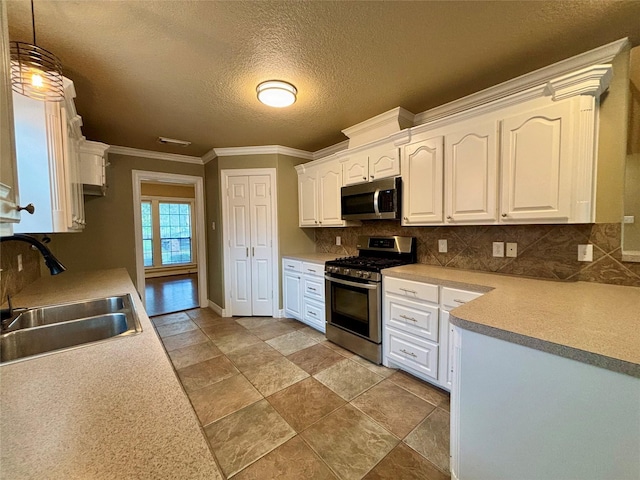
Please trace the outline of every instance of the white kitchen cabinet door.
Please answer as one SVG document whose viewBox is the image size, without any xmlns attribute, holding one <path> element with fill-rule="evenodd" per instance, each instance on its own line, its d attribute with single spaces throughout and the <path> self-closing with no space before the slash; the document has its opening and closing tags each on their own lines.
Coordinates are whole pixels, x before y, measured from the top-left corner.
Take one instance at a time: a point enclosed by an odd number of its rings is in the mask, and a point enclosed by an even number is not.
<svg viewBox="0 0 640 480">
<path fill-rule="evenodd" d="M 341 202 L 342 170 L 339 162 L 331 162 L 320 167 L 317 174 L 318 192 L 319 206 L 318 204 L 319 216 L 319 226 L 342 226 L 344 223 L 341 217 Z"/>
<path fill-rule="evenodd" d="M 369 180 L 371 181 L 400 175 L 400 149 L 396 147 L 390 148 L 386 145 L 385 147 L 373 150 L 369 154 Z"/>
<path fill-rule="evenodd" d="M 463 130 L 445 135 L 445 155 L 444 159 L 445 169 L 445 223 L 474 222 L 491 223 L 497 221 L 497 184 L 498 166 L 496 145 L 497 141 L 497 125 L 495 121 L 471 126 Z"/>
<path fill-rule="evenodd" d="M 250 203 L 251 269 L 251 315 L 271 315 L 273 310 L 272 290 L 273 266 L 271 251 L 272 232 L 270 179 L 270 175 L 249 176 Z"/>
<path fill-rule="evenodd" d="M 231 176 L 228 180 L 229 236 L 229 251 L 231 271 L 231 310 L 234 315 L 243 315 L 248 316 L 252 315 L 252 259 L 250 255 L 251 243 L 250 201 L 249 176 Z"/>
<path fill-rule="evenodd" d="M 2 234 L 12 234 L 11 224 L 20 222 L 20 213 L 17 209 L 19 200 L 18 191 L 17 168 L 14 130 L 13 109 L 10 76 L 10 58 L 6 2 L 2 1 L 0 5 L 0 223 L 2 223 Z"/>
<path fill-rule="evenodd" d="M 310 226 L 318 226 L 318 199 L 316 175 L 316 171 L 300 174 L 298 180 L 299 214 L 299 227 Z"/>
<path fill-rule="evenodd" d="M 343 182 L 344 186 L 366 182 L 369 180 L 369 158 L 367 152 L 362 152 L 364 153 L 351 155 L 342 165 L 343 169 Z"/>
<path fill-rule="evenodd" d="M 443 137 L 435 137 L 430 139 L 410 144 L 405 146 L 402 158 L 402 176 L 403 180 L 402 207 L 402 225 L 425 225 L 442 223 L 443 211 L 442 197 L 443 191 Z"/>
<path fill-rule="evenodd" d="M 283 276 L 283 294 L 284 312 L 286 317 L 301 319 L 303 296 L 301 274 L 284 270 Z"/>
<path fill-rule="evenodd" d="M 501 195 L 501 221 L 505 222 L 526 220 L 530 222 L 554 220 L 560 222 L 569 222 L 571 210 L 573 137 L 574 129 L 572 114 L 573 99 L 560 102 L 506 118 L 502 122 L 501 136 L 502 140 L 501 164 L 502 168 Z"/>
</svg>

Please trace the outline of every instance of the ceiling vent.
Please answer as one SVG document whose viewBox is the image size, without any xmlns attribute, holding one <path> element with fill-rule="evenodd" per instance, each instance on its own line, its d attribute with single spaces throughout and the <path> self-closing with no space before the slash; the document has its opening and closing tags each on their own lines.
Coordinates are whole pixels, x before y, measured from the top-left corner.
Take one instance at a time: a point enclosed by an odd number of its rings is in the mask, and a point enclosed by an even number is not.
<svg viewBox="0 0 640 480">
<path fill-rule="evenodd" d="M 191 145 L 192 142 L 164 137 L 158 137 L 158 143 L 160 143 L 166 145 L 175 145 L 183 147 L 187 147 L 187 146 Z"/>
</svg>

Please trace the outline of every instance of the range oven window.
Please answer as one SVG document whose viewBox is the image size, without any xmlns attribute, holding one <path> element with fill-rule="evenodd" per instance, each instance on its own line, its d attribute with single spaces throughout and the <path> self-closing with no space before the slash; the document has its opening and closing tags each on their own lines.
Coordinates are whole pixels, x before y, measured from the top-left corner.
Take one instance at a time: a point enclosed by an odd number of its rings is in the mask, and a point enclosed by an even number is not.
<svg viewBox="0 0 640 480">
<path fill-rule="evenodd" d="M 338 284 L 331 282 L 331 323 L 366 337 L 369 337 L 369 290 L 351 286 Z"/>
</svg>

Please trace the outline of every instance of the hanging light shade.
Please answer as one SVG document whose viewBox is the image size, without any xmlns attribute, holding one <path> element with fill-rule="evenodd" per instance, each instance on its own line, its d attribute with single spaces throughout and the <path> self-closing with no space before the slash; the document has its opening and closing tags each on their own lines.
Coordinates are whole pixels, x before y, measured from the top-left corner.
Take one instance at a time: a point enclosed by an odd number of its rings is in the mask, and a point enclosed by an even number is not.
<svg viewBox="0 0 640 480">
<path fill-rule="evenodd" d="M 271 80 L 260 83 L 256 88 L 259 101 L 266 105 L 279 108 L 290 106 L 296 101 L 297 89 L 292 85 L 286 82 Z"/>
<path fill-rule="evenodd" d="M 10 42 L 11 78 L 12 90 L 18 93 L 37 100 L 46 101 L 62 101 L 64 97 L 62 66 L 60 60 L 52 53 L 36 45 L 36 36 L 33 0 L 31 1 L 32 13 L 33 44 L 21 42 Z"/>
</svg>

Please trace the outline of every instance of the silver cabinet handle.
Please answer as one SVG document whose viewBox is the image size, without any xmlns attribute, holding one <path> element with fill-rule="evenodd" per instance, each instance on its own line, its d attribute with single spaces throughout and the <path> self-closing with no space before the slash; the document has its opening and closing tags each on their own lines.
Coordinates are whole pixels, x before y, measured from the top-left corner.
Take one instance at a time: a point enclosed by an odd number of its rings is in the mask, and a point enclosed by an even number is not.
<svg viewBox="0 0 640 480">
<path fill-rule="evenodd" d="M 364 176 L 362 177 L 364 181 L 365 180 L 368 179 Z"/>
<path fill-rule="evenodd" d="M 246 257 L 249 257 L 249 247 L 246 247 Z"/>
<path fill-rule="evenodd" d="M 28 212 L 29 214 L 33 215 L 35 211 L 35 208 L 33 204 L 31 203 L 28 204 L 28 205 L 24 207 L 18 206 L 16 207 L 17 211 L 21 211 L 24 210 Z"/>
<path fill-rule="evenodd" d="M 451 220 L 452 218 L 452 216 L 447 216 L 447 218 L 446 216 L 447 220 Z"/>
<path fill-rule="evenodd" d="M 315 292 L 316 290 L 315 288 L 311 287 L 307 287 L 307 289 Z"/>
<path fill-rule="evenodd" d="M 287 268 L 289 268 L 293 269 L 295 267 L 292 265 L 287 265 Z"/>
<path fill-rule="evenodd" d="M 409 321 L 417 322 L 417 320 L 415 318 L 411 317 L 409 317 L 403 314 L 404 315 L 400 315 L 400 318 L 402 318 L 406 320 L 411 320 Z"/>
<path fill-rule="evenodd" d="M 466 302 L 466 301 L 458 299 L 454 299 L 454 302 L 462 304 L 465 304 Z"/>
<path fill-rule="evenodd" d="M 307 269 L 308 272 L 317 273 L 317 271 L 313 269 Z"/>
<path fill-rule="evenodd" d="M 501 215 L 503 218 L 507 217 L 507 215 L 508 214 L 504 213 Z"/>
<path fill-rule="evenodd" d="M 400 288 L 400 290 L 404 291 L 406 293 L 410 293 L 417 294 L 417 291 L 413 290 L 411 290 L 404 288 Z"/>
<path fill-rule="evenodd" d="M 252 256 L 255 256 L 255 247 L 252 247 Z"/>
<path fill-rule="evenodd" d="M 408 217 L 405 216 L 404 219 L 406 221 L 410 220 L 408 218 Z"/>
<path fill-rule="evenodd" d="M 416 356 L 414 353 L 406 351 L 407 350 L 402 349 L 399 351 L 414 358 L 417 358 L 417 354 Z"/>
<path fill-rule="evenodd" d="M 307 313 L 312 316 L 316 317 L 317 316 L 314 312 L 310 311 L 307 312 Z"/>
<path fill-rule="evenodd" d="M 374 177 L 374 175 L 369 175 L 371 176 L 369 177 L 373 179 Z"/>
</svg>

